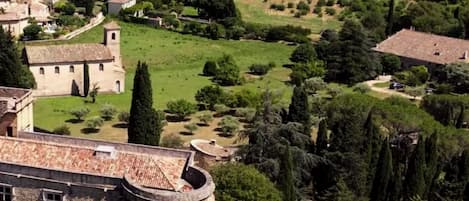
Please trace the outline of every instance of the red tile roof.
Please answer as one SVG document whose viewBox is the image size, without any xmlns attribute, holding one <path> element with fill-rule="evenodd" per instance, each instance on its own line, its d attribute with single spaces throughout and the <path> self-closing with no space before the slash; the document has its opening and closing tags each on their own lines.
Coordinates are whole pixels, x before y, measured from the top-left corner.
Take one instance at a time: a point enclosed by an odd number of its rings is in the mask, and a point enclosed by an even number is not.
<svg viewBox="0 0 469 201">
<path fill-rule="evenodd" d="M 113 57 L 109 49 L 105 45 L 101 44 L 71 44 L 67 45 L 60 45 L 38 46 L 26 46 L 26 51 L 27 59 L 29 64 L 46 64 L 57 63 L 74 62 L 93 61 L 112 60 Z"/>
<path fill-rule="evenodd" d="M 373 49 L 380 52 L 389 53 L 394 55 L 426 61 L 437 64 L 446 64 L 458 62 L 468 62 L 469 41 L 467 40 L 460 39 L 443 36 L 403 29 L 377 45 Z"/>
<path fill-rule="evenodd" d="M 181 177 L 188 159 L 184 157 L 172 156 L 166 156 L 117 150 L 116 158 L 105 158 L 95 156 L 95 147 L 89 147 L 66 144 L 62 144 L 26 139 L 4 137 L 0 137 L 0 162 L 11 163 L 41 168 L 88 174 L 122 178 L 124 175 L 130 178 L 137 184 L 143 187 L 176 191 L 180 190 L 178 184 L 181 180 Z"/>
</svg>

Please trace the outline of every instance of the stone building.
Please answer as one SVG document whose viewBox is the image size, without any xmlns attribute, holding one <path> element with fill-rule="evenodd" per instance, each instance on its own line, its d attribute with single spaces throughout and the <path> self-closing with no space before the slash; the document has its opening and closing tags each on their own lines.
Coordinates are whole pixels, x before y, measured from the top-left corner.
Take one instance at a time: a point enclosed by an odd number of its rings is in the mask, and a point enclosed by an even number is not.
<svg viewBox="0 0 469 201">
<path fill-rule="evenodd" d="M 231 148 L 226 148 L 217 144 L 215 140 L 194 139 L 190 143 L 190 149 L 195 151 L 195 160 L 198 166 L 206 169 L 215 164 L 219 162 L 227 162 L 233 160 L 233 156 L 236 150 L 237 149 Z"/>
<path fill-rule="evenodd" d="M 393 54 L 400 57 L 404 67 L 409 67 L 417 65 L 424 65 L 430 68 L 430 70 L 438 66 L 458 62 L 469 62 L 469 57 L 468 53 L 469 49 L 469 41 L 467 40 L 436 35 L 428 33 L 418 32 L 413 30 L 403 29 L 375 46 L 374 50 L 383 53 Z"/>
<path fill-rule="evenodd" d="M 117 15 L 119 14 L 120 10 L 131 7 L 132 6 L 136 4 L 136 0 L 109 0 L 108 3 L 108 13 L 112 14 Z"/>
<path fill-rule="evenodd" d="M 32 91 L 27 89 L 22 89 L 6 87 L 0 87 L 0 136 L 17 136 L 17 131 L 33 131 L 34 127 L 33 120 L 33 100 Z"/>
<path fill-rule="evenodd" d="M 120 93 L 124 91 L 125 71 L 122 65 L 120 51 L 120 27 L 114 21 L 104 25 L 104 40 L 103 44 L 74 44 L 60 45 L 38 46 L 26 46 L 24 53 L 25 62 L 34 76 L 38 87 L 34 91 L 35 96 L 74 95 L 83 95 L 84 79 L 84 64 L 87 63 L 89 67 L 89 71 L 90 87 L 95 83 L 100 87 L 100 92 L 109 92 Z"/>
<path fill-rule="evenodd" d="M 4 87 L 0 87 L 0 200 L 5 201 L 131 201 L 214 201 L 213 195 L 215 186 L 211 177 L 206 171 L 193 165 L 195 152 L 151 146 L 123 143 L 118 143 L 84 139 L 32 132 L 32 106 L 32 91 L 28 90 Z"/>
<path fill-rule="evenodd" d="M 25 27 L 29 25 L 29 19 L 32 18 L 36 20 L 39 24 L 43 25 L 47 22 L 51 21 L 49 18 L 50 14 L 49 9 L 46 5 L 36 0 L 26 0 L 22 1 L 10 0 L 0 0 L 0 8 L 4 12 L 0 11 L 0 24 L 4 30 L 10 31 L 13 36 L 18 37 L 22 34 Z"/>
</svg>

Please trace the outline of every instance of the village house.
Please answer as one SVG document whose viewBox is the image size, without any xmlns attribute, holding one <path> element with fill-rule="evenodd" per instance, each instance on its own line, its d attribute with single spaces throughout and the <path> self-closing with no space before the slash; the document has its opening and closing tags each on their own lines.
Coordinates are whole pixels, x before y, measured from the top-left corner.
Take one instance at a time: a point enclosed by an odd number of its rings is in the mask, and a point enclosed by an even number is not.
<svg viewBox="0 0 469 201">
<path fill-rule="evenodd" d="M 97 84 L 100 88 L 100 92 L 107 92 L 120 93 L 124 91 L 125 71 L 122 65 L 120 50 L 120 27 L 114 21 L 104 25 L 104 40 L 103 44 L 78 44 L 35 46 L 29 45 L 25 47 L 24 56 L 25 62 L 34 76 L 38 87 L 34 91 L 35 96 L 74 95 L 84 95 L 84 69 L 85 63 L 88 64 L 90 85 Z"/>
<path fill-rule="evenodd" d="M 208 172 L 194 165 L 194 152 L 151 146 L 123 143 L 117 143 L 76 138 L 35 132 L 32 131 L 32 92 L 30 90 L 0 87 L 0 148 L 0 201 L 29 201 L 33 200 L 56 201 L 72 200 L 77 201 L 93 201 L 97 200 L 118 201 L 147 201 L 151 200 L 178 201 L 214 201 L 214 192 L 215 186 L 211 177 Z M 6 124 L 11 131 L 3 131 Z M 31 122 L 27 125 L 29 119 Z"/>
<path fill-rule="evenodd" d="M 13 36 L 18 37 L 22 34 L 25 27 L 29 25 L 29 20 L 34 19 L 38 24 L 43 25 L 50 21 L 49 16 L 50 16 L 49 9 L 46 5 L 36 0 L 21 1 L 9 0 L 0 0 L 0 24 L 4 30 L 10 31 Z"/>
<path fill-rule="evenodd" d="M 136 0 L 109 0 L 108 3 L 108 13 L 112 14 L 117 15 L 119 14 L 120 10 L 128 8 L 135 5 L 136 4 Z"/>
<path fill-rule="evenodd" d="M 399 56 L 404 67 L 409 67 L 419 65 L 424 65 L 430 69 L 434 68 L 438 66 L 458 62 L 469 62 L 469 57 L 468 53 L 469 49 L 469 41 L 461 39 L 414 31 L 414 30 L 403 29 L 375 46 L 373 49 L 378 52 L 391 54 Z"/>
<path fill-rule="evenodd" d="M 34 127 L 33 120 L 33 100 L 32 91 L 28 89 L 21 89 L 6 87 L 0 87 L 0 135 L 5 136 L 17 136 L 17 131 L 33 131 Z"/>
</svg>

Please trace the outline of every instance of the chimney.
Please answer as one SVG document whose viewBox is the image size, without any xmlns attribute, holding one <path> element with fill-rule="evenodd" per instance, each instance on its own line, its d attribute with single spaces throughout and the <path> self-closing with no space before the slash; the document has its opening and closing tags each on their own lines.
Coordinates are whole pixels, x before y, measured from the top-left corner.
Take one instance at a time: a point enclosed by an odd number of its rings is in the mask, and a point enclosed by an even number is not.
<svg viewBox="0 0 469 201">
<path fill-rule="evenodd" d="M 216 140 L 215 139 L 211 139 L 209 143 L 211 145 L 215 146 L 216 144 Z"/>
</svg>

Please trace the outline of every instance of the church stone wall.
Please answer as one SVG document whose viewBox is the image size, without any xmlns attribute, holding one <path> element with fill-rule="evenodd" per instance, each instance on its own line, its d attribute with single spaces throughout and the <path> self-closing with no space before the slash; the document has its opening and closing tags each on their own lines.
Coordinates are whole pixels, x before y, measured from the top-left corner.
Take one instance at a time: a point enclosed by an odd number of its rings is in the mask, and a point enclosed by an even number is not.
<svg viewBox="0 0 469 201">
<path fill-rule="evenodd" d="M 34 96 L 74 95 L 83 95 L 84 62 L 78 63 L 58 64 L 40 65 L 31 65 L 30 69 L 34 76 L 37 84 L 37 88 L 34 92 Z M 94 83 L 97 83 L 100 88 L 100 92 L 118 92 L 116 85 L 117 80 L 120 82 L 120 92 L 124 91 L 125 75 L 124 71 L 118 67 L 113 65 L 115 64 L 111 61 L 92 62 L 88 61 L 90 80 L 90 91 Z M 56 67 L 59 67 L 59 73 L 54 72 Z M 103 71 L 99 67 L 101 63 L 103 66 Z M 41 68 L 42 68 L 45 73 L 41 74 Z M 73 72 L 69 69 L 73 66 Z"/>
</svg>

